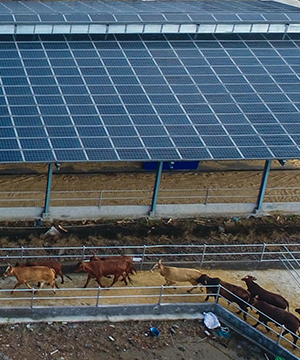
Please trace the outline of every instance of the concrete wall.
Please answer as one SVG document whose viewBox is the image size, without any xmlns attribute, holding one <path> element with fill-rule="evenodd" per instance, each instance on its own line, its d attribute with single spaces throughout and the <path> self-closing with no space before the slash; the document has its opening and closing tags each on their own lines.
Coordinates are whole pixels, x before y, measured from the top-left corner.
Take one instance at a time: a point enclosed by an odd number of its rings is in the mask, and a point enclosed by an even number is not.
<svg viewBox="0 0 300 360">
<path fill-rule="evenodd" d="M 255 211 L 256 204 L 252 203 L 242 204 L 243 203 L 223 204 L 199 204 L 157 205 L 156 212 L 150 214 L 151 206 L 110 206 L 94 207 L 90 206 L 82 207 L 51 207 L 47 216 L 51 220 L 55 219 L 59 220 L 72 221 L 110 219 L 120 219 L 129 218 L 134 219 L 146 217 L 159 218 L 183 218 L 194 217 L 233 216 L 244 217 L 252 215 L 261 216 L 265 216 L 273 213 L 288 214 L 300 214 L 300 203 L 264 203 L 261 210 L 258 212 Z M 41 207 L 18 207 L 14 208 L 0 208 L 0 221 L 27 221 L 36 220 L 42 218 L 44 209 Z"/>
</svg>

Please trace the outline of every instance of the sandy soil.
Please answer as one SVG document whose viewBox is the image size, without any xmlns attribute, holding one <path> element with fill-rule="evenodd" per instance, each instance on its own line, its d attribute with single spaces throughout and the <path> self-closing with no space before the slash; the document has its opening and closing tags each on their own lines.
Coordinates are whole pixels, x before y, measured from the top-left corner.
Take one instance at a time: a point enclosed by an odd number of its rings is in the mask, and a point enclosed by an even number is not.
<svg viewBox="0 0 300 360">
<path fill-rule="evenodd" d="M 65 191 L 93 191 L 93 193 L 85 193 L 85 198 L 91 198 L 88 205 L 98 205 L 100 190 L 120 191 L 118 198 L 128 196 L 120 190 L 133 190 L 137 192 L 130 195 L 134 197 L 145 197 L 139 201 L 134 200 L 133 204 L 151 204 L 151 192 L 154 186 L 155 178 L 155 171 L 143 172 L 143 163 L 129 163 L 79 164 L 62 164 L 59 171 L 54 167 L 52 186 L 52 197 L 53 205 L 62 206 L 66 204 L 65 197 L 70 198 L 70 194 Z M 168 171 L 163 172 L 160 186 L 160 190 L 175 189 L 184 189 L 188 200 L 180 199 L 181 202 L 199 202 L 199 198 L 192 200 L 192 196 L 201 196 L 205 199 L 206 191 L 200 192 L 201 189 L 237 189 L 243 189 L 239 196 L 246 195 L 245 202 L 256 202 L 263 172 L 264 162 L 259 161 L 253 162 L 225 162 L 204 162 L 200 164 L 197 170 L 184 172 Z M 0 165 L 0 184 L 1 188 L 0 199 L 2 206 L 24 206 L 24 202 L 17 202 L 21 198 L 25 198 L 28 204 L 29 199 L 41 199 L 37 201 L 30 201 L 30 205 L 42 206 L 47 182 L 47 165 L 21 165 L 17 167 L 13 165 Z M 270 190 L 274 188 L 295 188 L 299 186 L 300 180 L 300 161 L 288 161 L 284 168 L 277 162 L 273 162 L 267 185 L 267 191 L 275 198 L 269 198 L 268 201 L 282 201 L 282 195 L 291 194 L 292 201 L 300 201 L 300 193 L 297 189 L 289 190 Z M 101 205 L 115 205 L 116 201 L 109 199 L 115 195 L 106 192 L 106 199 Z M 223 194 L 216 191 L 215 195 L 222 195 L 231 196 L 230 192 L 223 190 Z M 17 191 L 38 192 L 21 196 Z M 67 204 L 71 206 L 80 205 L 73 199 Z M 210 202 L 222 202 L 222 197 L 215 200 L 211 197 Z M 6 198 L 12 200 L 8 203 L 3 202 Z M 164 200 L 167 204 L 173 200 Z M 149 191 L 144 194 L 138 191 Z M 128 201 L 121 204 L 128 205 Z M 61 193 L 54 195 L 56 191 Z M 164 197 L 169 195 L 165 192 Z M 230 201 L 227 197 L 225 201 Z"/>
</svg>

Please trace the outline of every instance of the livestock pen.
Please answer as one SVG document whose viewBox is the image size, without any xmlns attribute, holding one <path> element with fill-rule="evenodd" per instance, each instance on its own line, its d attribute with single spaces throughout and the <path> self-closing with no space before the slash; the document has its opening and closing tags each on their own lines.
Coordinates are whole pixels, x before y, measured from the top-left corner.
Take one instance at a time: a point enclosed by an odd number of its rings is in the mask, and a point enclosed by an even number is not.
<svg viewBox="0 0 300 360">
<path fill-rule="evenodd" d="M 56 295 L 50 293 L 50 289 L 46 289 L 37 294 L 32 290 L 16 290 L 16 294 L 12 296 L 10 292 L 15 282 L 13 278 L 1 280 L 0 303 L 0 311 L 3 321 L 16 321 L 15 316 L 25 316 L 32 321 L 40 321 L 59 318 L 73 321 L 78 320 L 79 311 L 82 318 L 91 319 L 103 316 L 103 308 L 108 319 L 118 308 L 119 316 L 123 314 L 120 308 L 129 309 L 130 319 L 141 316 L 138 310 L 133 310 L 140 308 L 143 314 L 146 306 L 150 317 L 161 311 L 165 312 L 166 307 L 173 303 L 176 308 L 175 317 L 186 316 L 181 306 L 192 307 L 194 314 L 210 309 L 214 302 L 204 303 L 205 292 L 201 292 L 200 288 L 192 294 L 186 293 L 190 286 L 180 286 L 176 284 L 176 288 L 161 286 L 165 281 L 158 271 L 150 273 L 150 269 L 158 259 L 162 259 L 163 263 L 174 266 L 189 267 L 195 267 L 204 273 L 208 273 L 212 276 L 228 279 L 233 283 L 243 285 L 242 278 L 249 273 L 254 274 L 260 284 L 270 290 L 279 288 L 282 295 L 289 299 L 292 311 L 298 307 L 299 289 L 296 285 L 291 293 L 291 282 L 297 285 L 297 280 L 299 257 L 299 248 L 297 244 L 253 244 L 249 246 L 245 244 L 241 246 L 194 246 L 190 247 L 182 246 L 101 247 L 93 247 L 63 248 L 59 247 L 39 248 L 0 248 L 0 255 L 3 266 L 8 262 L 49 257 L 53 257 L 62 261 L 67 272 L 71 274 L 73 281 L 67 280 L 65 284 L 58 289 Z M 77 258 L 88 259 L 91 254 L 114 256 L 117 252 L 123 252 L 134 257 L 138 273 L 132 277 L 134 285 L 126 286 L 119 282 L 113 288 L 107 288 L 111 283 L 112 279 L 104 279 L 105 288 L 100 288 L 93 281 L 87 289 L 82 288 L 86 278 L 86 273 L 73 274 Z M 271 332 L 270 338 L 277 345 L 279 333 L 281 345 L 293 352 L 290 334 L 281 339 L 280 333 L 270 324 Z M 234 322 L 238 321 L 244 331 L 244 324 L 241 316 L 233 315 Z M 252 326 L 257 318 L 251 310 L 248 322 Z M 227 302 L 217 294 L 218 303 L 227 309 Z M 231 304 L 228 309 L 235 314 L 238 309 L 236 305 Z M 266 333 L 262 327 L 257 334 Z M 221 316 L 224 310 L 217 313 Z M 290 267 L 288 271 L 284 265 Z M 246 257 L 249 261 L 245 262 Z"/>
</svg>

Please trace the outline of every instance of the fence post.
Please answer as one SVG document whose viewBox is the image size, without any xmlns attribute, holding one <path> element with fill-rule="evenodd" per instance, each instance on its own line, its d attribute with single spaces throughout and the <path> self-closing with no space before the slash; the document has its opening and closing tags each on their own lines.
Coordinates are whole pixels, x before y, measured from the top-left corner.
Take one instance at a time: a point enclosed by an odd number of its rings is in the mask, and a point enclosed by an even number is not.
<svg viewBox="0 0 300 360">
<path fill-rule="evenodd" d="M 162 299 L 164 287 L 162 284 L 161 289 L 159 299 L 158 305 L 160 306 L 162 302 Z"/>
<path fill-rule="evenodd" d="M 206 250 L 206 244 L 204 244 L 203 249 L 201 260 L 200 265 L 200 269 L 202 267 L 203 263 Z"/>
<path fill-rule="evenodd" d="M 207 205 L 208 204 L 209 194 L 210 189 L 208 188 L 206 192 L 205 205 Z"/>
<path fill-rule="evenodd" d="M 142 260 L 141 261 L 140 270 L 142 270 L 144 261 L 145 254 L 147 246 L 145 245 L 144 244 L 143 249 Z"/>
<path fill-rule="evenodd" d="M 218 303 L 220 295 L 220 289 L 221 285 L 219 283 L 217 292 L 216 296 L 215 303 Z"/>
<path fill-rule="evenodd" d="M 277 342 L 277 345 L 281 344 L 280 343 L 280 341 L 282 337 L 282 335 L 285 329 L 285 326 L 283 325 L 282 324 L 281 328 Z"/>
<path fill-rule="evenodd" d="M 101 194 L 103 194 L 103 190 L 101 190 L 100 193 L 99 202 L 98 207 L 101 208 L 102 204 L 102 199 L 103 195 Z"/>
<path fill-rule="evenodd" d="M 99 285 L 98 290 L 96 303 L 96 307 L 100 306 L 99 305 L 99 303 L 100 295 L 101 287 Z"/>
<path fill-rule="evenodd" d="M 266 245 L 264 242 L 263 246 L 262 253 L 261 252 L 260 262 L 262 262 L 264 255 Z"/>
<path fill-rule="evenodd" d="M 21 261 L 23 261 L 24 249 L 23 245 L 21 248 Z"/>
<path fill-rule="evenodd" d="M 82 251 L 82 261 L 84 260 L 85 252 L 85 248 L 87 247 L 83 246 Z"/>
<path fill-rule="evenodd" d="M 35 290 L 36 289 L 32 288 L 31 297 L 31 303 L 30 308 L 33 309 L 34 297 Z"/>
</svg>

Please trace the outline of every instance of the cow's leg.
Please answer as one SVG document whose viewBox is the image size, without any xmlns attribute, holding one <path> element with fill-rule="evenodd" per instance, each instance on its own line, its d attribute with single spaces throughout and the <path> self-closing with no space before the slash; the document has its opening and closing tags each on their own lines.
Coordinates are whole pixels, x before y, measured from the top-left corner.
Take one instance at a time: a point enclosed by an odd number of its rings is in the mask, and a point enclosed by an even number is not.
<svg viewBox="0 0 300 360">
<path fill-rule="evenodd" d="M 70 280 L 73 281 L 71 280 L 73 279 L 66 274 L 62 274 L 65 276 Z"/>
<path fill-rule="evenodd" d="M 128 285 L 127 279 L 125 278 L 129 275 L 124 271 L 121 276 L 122 276 L 122 278 L 126 286 Z"/>
<path fill-rule="evenodd" d="M 64 279 L 62 271 L 61 271 L 57 274 L 60 275 L 61 279 L 61 284 L 64 284 Z"/>
<path fill-rule="evenodd" d="M 12 291 L 11 290 L 11 294 L 13 294 L 15 290 L 18 286 L 20 286 L 24 284 L 24 282 L 18 281 L 15 285 Z"/>
<path fill-rule="evenodd" d="M 88 274 L 86 282 L 84 286 L 82 287 L 85 288 L 86 288 L 91 278 L 92 277 Z M 100 284 L 100 286 L 101 286 L 101 285 Z"/>
<path fill-rule="evenodd" d="M 248 309 L 246 308 L 244 309 L 242 310 L 244 310 L 243 314 L 243 318 L 246 322 L 247 321 L 247 317 Z"/>
<path fill-rule="evenodd" d="M 170 279 L 166 279 L 166 284 L 165 282 L 164 286 L 170 286 L 175 284 L 175 282 L 173 281 L 168 280 Z"/>
<path fill-rule="evenodd" d="M 207 295 L 205 299 L 205 302 L 209 300 L 207 299 L 211 298 L 209 297 L 212 296 L 208 288 L 206 290 Z"/>
<path fill-rule="evenodd" d="M 116 275 L 115 274 L 112 284 L 110 286 L 110 287 L 114 285 L 118 280 L 120 276 L 120 274 Z"/>
<path fill-rule="evenodd" d="M 32 287 L 26 282 L 24 282 L 26 286 L 30 289 L 32 289 Z"/>
<path fill-rule="evenodd" d="M 100 277 L 98 280 L 96 277 L 96 282 L 98 283 L 100 287 L 105 287 L 101 284 L 100 279 Z"/>
<path fill-rule="evenodd" d="M 37 291 L 37 292 L 41 290 L 43 287 L 45 282 L 43 281 L 41 281 L 40 284 L 40 286 L 38 290 Z"/>
<path fill-rule="evenodd" d="M 134 284 L 132 280 L 129 275 L 128 273 L 128 277 L 127 275 L 129 282 L 133 285 Z"/>
<path fill-rule="evenodd" d="M 53 293 L 56 293 L 56 288 L 57 286 L 55 280 L 50 284 L 53 290 Z"/>
<path fill-rule="evenodd" d="M 260 324 L 260 323 L 258 320 L 257 323 L 252 326 L 255 328 Z"/>
</svg>

